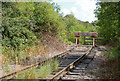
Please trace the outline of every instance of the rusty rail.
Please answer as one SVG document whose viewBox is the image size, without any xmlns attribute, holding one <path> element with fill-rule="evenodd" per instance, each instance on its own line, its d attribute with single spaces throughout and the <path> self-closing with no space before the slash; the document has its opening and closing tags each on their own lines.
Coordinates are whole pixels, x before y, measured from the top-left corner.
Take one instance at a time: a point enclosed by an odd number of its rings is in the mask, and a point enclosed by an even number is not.
<svg viewBox="0 0 120 81">
<path fill-rule="evenodd" d="M 72 66 L 77 62 L 82 60 L 85 56 L 90 54 L 91 50 L 95 47 L 92 46 L 91 47 L 86 53 L 87 54 L 85 54 L 81 57 L 80 57 L 74 61 L 64 68 L 57 73 L 48 80 L 46 81 L 51 81 L 62 73 Z"/>
<path fill-rule="evenodd" d="M 2 79 L 9 76 L 13 75 L 17 73 L 28 69 L 34 67 L 47 61 L 50 59 L 51 59 L 61 56 L 66 55 L 64 54 L 74 49 L 74 46 L 73 48 L 63 52 L 64 53 L 61 53 L 53 57 L 52 57 L 40 62 L 38 62 L 35 64 L 30 65 L 23 68 L 19 70 L 14 71 L 0 77 L 0 79 Z"/>
</svg>

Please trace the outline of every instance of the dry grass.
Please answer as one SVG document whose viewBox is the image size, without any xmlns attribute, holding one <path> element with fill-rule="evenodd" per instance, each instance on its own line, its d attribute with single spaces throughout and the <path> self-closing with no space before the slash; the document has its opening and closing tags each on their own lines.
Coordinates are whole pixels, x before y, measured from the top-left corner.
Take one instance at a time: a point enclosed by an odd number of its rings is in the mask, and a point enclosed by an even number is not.
<svg viewBox="0 0 120 81">
<path fill-rule="evenodd" d="M 2 64 L 5 64 L 8 60 L 9 59 L 11 64 L 15 64 L 13 63 L 18 62 L 18 64 L 24 64 L 24 61 L 31 58 L 35 57 L 39 55 L 43 57 L 45 57 L 45 54 L 49 51 L 47 49 L 43 47 L 44 46 L 40 44 L 40 45 L 35 46 L 26 48 L 25 50 L 19 50 L 21 51 L 15 50 L 16 51 L 12 50 L 10 50 L 3 53 L 5 54 L 2 54 Z M 6 50 L 8 49 L 3 49 Z"/>
<path fill-rule="evenodd" d="M 39 78 L 46 78 L 49 74 L 50 76 L 51 71 L 50 64 L 48 63 L 45 64 L 40 67 L 40 69 L 37 69 L 38 77 Z"/>
<path fill-rule="evenodd" d="M 66 48 L 65 50 L 66 44 L 64 44 L 61 40 L 56 37 L 50 36 L 51 35 L 46 35 L 41 38 L 41 41 L 42 39 L 41 44 L 34 46 L 26 47 L 26 49 L 24 50 L 18 50 L 20 51 L 16 50 L 11 50 L 11 49 L 6 47 L 2 47 L 2 55 L 1 53 L 2 58 L 1 65 L 4 67 L 6 67 L 6 69 L 3 69 L 8 72 L 9 72 L 9 68 L 8 68 L 10 64 L 15 65 L 15 64 L 18 65 L 26 65 L 35 63 L 37 60 L 35 60 L 37 56 L 39 59 L 39 57 L 43 58 L 47 58 L 48 54 L 59 51 L 60 52 L 66 50 Z M 52 64 L 49 65 L 51 65 L 50 68 L 51 70 L 50 71 L 56 71 L 59 69 L 57 68 L 59 63 L 56 61 Z M 35 74 L 27 75 L 26 73 L 26 77 L 28 77 L 33 75 Z M 49 74 L 49 71 L 48 72 L 46 71 L 47 73 L 46 74 L 42 74 L 46 76 L 48 74 Z M 44 67 L 43 65 L 43 69 L 45 69 L 48 67 Z"/>
<path fill-rule="evenodd" d="M 52 72 L 57 72 L 58 70 L 59 63 L 57 59 L 51 59 L 50 62 L 50 64 Z"/>
<path fill-rule="evenodd" d="M 49 76 L 51 72 L 53 72 L 58 71 L 58 67 L 59 63 L 58 63 L 57 59 L 52 59 L 50 60 L 45 63 L 41 65 L 40 64 L 40 69 L 34 68 L 29 69 L 31 70 L 26 70 L 23 74 L 19 73 L 17 73 L 16 78 L 17 79 L 32 79 L 45 78 Z"/>
<path fill-rule="evenodd" d="M 2 64 L 5 64 L 8 60 L 9 59 L 11 64 L 13 64 L 17 62 L 19 64 L 24 65 L 26 61 L 27 60 L 31 61 L 31 63 L 33 62 L 33 58 L 39 56 L 44 57 L 42 58 L 46 58 L 47 55 L 45 54 L 49 54 L 52 53 L 56 51 L 64 51 L 66 46 L 61 40 L 56 37 L 48 35 L 47 33 L 46 35 L 42 36 L 41 40 L 42 40 L 41 44 L 34 46 L 26 47 L 26 49 L 24 50 L 18 50 L 20 51 L 16 50 L 10 50 L 10 49 L 6 47 L 2 47 L 3 52 L 2 53 Z"/>
<path fill-rule="evenodd" d="M 16 79 L 37 79 L 37 75 L 36 74 L 35 69 L 30 68 L 32 69 L 28 70 L 25 71 L 25 72 L 21 74 L 22 73 L 17 73 L 16 76 L 15 80 Z"/>
</svg>

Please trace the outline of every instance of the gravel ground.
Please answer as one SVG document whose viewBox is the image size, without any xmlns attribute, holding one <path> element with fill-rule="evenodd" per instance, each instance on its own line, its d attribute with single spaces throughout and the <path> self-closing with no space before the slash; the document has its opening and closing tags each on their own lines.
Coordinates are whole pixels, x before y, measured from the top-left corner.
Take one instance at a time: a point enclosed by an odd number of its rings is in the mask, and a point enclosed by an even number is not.
<svg viewBox="0 0 120 81">
<path fill-rule="evenodd" d="M 95 51 L 95 55 L 93 61 L 91 62 L 90 63 L 85 71 L 82 75 L 82 79 L 100 79 L 100 73 L 99 75 L 100 69 L 100 65 L 108 58 L 104 57 L 104 51 L 106 51 L 105 47 L 104 46 L 100 46 L 98 47 L 93 51 Z"/>
</svg>

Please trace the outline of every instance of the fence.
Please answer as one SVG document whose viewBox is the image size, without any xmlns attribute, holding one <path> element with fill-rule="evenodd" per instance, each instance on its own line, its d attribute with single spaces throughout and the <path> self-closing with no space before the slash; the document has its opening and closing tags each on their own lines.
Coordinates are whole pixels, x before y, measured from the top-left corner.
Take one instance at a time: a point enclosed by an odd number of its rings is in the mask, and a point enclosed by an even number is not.
<svg viewBox="0 0 120 81">
<path fill-rule="evenodd" d="M 84 45 L 89 45 L 93 44 L 93 38 L 91 37 L 84 36 Z M 95 44 L 99 45 L 103 45 L 104 43 L 104 41 L 102 37 L 99 37 L 95 38 Z"/>
</svg>

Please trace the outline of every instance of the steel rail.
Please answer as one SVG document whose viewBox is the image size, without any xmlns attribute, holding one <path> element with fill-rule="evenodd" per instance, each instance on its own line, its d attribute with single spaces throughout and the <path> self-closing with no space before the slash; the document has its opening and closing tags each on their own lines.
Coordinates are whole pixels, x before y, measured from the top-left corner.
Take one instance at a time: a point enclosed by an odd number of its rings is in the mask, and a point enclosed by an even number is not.
<svg viewBox="0 0 120 81">
<path fill-rule="evenodd" d="M 72 66 L 77 62 L 82 60 L 85 56 L 89 55 L 90 53 L 94 47 L 92 45 L 91 48 L 81 57 L 80 57 L 74 61 L 64 68 L 54 75 L 48 80 L 46 81 L 51 81 L 55 79 L 53 78 L 55 78 L 68 69 Z"/>
<path fill-rule="evenodd" d="M 35 64 L 30 65 L 23 68 L 19 70 L 14 71 L 0 77 L 0 79 L 2 79 L 9 76 L 13 75 L 17 73 L 28 69 L 34 67 L 43 63 L 49 60 L 57 57 L 66 55 L 66 53 L 74 49 L 74 47 L 70 49 L 59 54 L 53 57 L 47 59 L 40 62 L 38 62 Z"/>
</svg>

